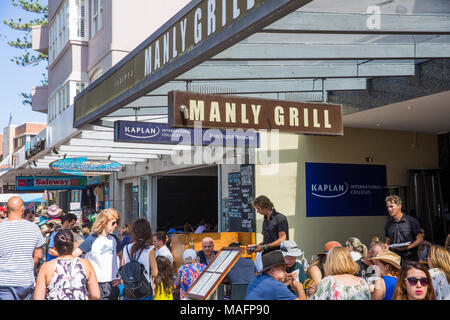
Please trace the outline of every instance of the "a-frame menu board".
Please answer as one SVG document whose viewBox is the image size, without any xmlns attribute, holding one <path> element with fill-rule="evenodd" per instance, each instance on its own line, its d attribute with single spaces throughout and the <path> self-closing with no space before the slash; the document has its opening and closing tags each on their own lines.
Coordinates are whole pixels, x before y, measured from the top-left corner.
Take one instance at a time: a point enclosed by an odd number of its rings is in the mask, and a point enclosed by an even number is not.
<svg viewBox="0 0 450 320">
<path fill-rule="evenodd" d="M 225 247 L 218 252 L 213 260 L 195 281 L 186 293 L 189 298 L 200 300 L 207 300 L 231 269 L 245 250 L 245 248 L 237 247 Z"/>
</svg>

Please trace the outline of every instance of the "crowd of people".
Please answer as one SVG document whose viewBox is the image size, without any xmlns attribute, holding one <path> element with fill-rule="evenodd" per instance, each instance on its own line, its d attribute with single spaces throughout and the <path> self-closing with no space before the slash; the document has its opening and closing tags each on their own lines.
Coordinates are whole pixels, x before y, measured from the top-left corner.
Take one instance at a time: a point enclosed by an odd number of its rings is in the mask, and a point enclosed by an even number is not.
<svg viewBox="0 0 450 320">
<path fill-rule="evenodd" d="M 212 237 L 203 237 L 201 250 L 185 249 L 182 256 L 183 264 L 176 269 L 170 243 L 170 236 L 164 232 L 153 232 L 149 222 L 145 219 L 138 219 L 118 232 L 120 213 L 112 208 L 101 210 L 88 232 L 75 229 L 77 217 L 70 213 L 65 214 L 57 206 L 47 208 L 51 216 L 59 216 L 60 224 L 50 232 L 41 227 L 33 213 L 25 212 L 23 200 L 18 196 L 12 196 L 7 203 L 7 219 L 0 223 L 0 300 L 172 300 L 176 299 L 189 300 L 188 290 L 217 255 Z M 287 218 L 276 210 L 268 197 L 260 196 L 251 203 L 257 212 L 265 217 L 262 228 L 263 242 L 246 246 L 247 254 L 256 253 L 255 259 L 240 257 L 222 281 L 226 291 L 221 299 L 272 300 L 450 300 L 450 254 L 447 242 L 444 246 L 424 241 L 424 232 L 417 220 L 402 213 L 401 198 L 395 196 L 386 197 L 386 206 L 391 218 L 385 229 L 385 243 L 375 236 L 367 246 L 356 237 L 352 236 L 341 242 L 333 240 L 327 242 L 314 260 L 308 262 L 295 241 L 289 239 Z M 241 243 L 233 242 L 228 247 L 240 247 Z"/>
</svg>

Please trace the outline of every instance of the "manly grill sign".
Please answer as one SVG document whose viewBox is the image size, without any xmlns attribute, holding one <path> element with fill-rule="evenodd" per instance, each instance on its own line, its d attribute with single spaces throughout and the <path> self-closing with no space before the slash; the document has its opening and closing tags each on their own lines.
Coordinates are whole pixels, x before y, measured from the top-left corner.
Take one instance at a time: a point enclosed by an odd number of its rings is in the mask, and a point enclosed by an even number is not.
<svg viewBox="0 0 450 320">
<path fill-rule="evenodd" d="M 232 128 L 276 130 L 283 132 L 324 135 L 343 135 L 342 109 L 341 105 L 325 103 L 310 103 L 253 98 L 224 95 L 203 94 L 180 91 L 171 91 L 169 95 L 169 127 L 194 128 L 195 121 L 201 121 L 202 127 L 207 128 L 217 128 L 228 129 Z"/>
</svg>

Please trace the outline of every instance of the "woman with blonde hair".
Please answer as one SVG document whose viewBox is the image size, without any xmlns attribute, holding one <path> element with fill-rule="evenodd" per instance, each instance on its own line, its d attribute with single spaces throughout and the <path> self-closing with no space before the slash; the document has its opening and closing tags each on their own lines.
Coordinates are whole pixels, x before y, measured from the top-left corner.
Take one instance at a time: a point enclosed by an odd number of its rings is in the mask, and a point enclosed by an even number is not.
<svg viewBox="0 0 450 320">
<path fill-rule="evenodd" d="M 354 237 L 349 237 L 345 243 L 346 248 L 350 253 L 354 261 L 357 261 L 367 256 L 368 250 L 367 248 L 358 238 Z"/>
<path fill-rule="evenodd" d="M 450 278 L 450 253 L 443 247 L 439 245 L 432 245 L 429 253 L 428 260 L 429 272 L 431 277 L 437 300 L 450 300 L 450 290 L 449 286 Z"/>
<path fill-rule="evenodd" d="M 370 300 L 371 298 L 368 283 L 362 278 L 353 275 L 358 272 L 359 268 L 358 264 L 355 263 L 347 250 L 342 247 L 332 247 L 328 253 L 324 268 L 324 270 L 326 277 L 323 278 L 319 285 L 315 294 L 311 296 L 310 300 Z"/>
<path fill-rule="evenodd" d="M 119 260 L 122 260 L 122 247 L 118 238 L 113 233 L 120 222 L 120 216 L 117 210 L 110 208 L 101 211 L 98 215 L 91 229 L 92 233 L 78 248 L 73 251 L 73 256 L 77 257 L 84 253 L 86 259 L 90 261 L 96 273 L 100 288 L 101 293 L 100 300 L 118 300 L 120 291 L 119 289 L 120 281 L 118 273 L 119 267 Z"/>
</svg>

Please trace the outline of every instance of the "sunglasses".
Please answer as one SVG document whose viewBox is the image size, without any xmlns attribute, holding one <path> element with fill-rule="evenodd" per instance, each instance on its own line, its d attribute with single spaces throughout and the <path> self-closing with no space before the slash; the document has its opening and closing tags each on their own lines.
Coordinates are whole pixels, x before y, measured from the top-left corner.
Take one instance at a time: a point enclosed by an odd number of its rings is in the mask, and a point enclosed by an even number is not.
<svg viewBox="0 0 450 320">
<path fill-rule="evenodd" d="M 112 224 L 112 226 L 116 225 L 117 226 L 118 225 L 117 221 L 113 221 Z"/>
<path fill-rule="evenodd" d="M 427 278 L 421 278 L 419 279 L 414 277 L 410 277 L 406 279 L 408 282 L 410 286 L 416 286 L 417 282 L 420 282 L 421 285 L 425 287 L 428 286 L 429 281 L 428 280 Z"/>
</svg>

